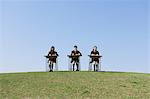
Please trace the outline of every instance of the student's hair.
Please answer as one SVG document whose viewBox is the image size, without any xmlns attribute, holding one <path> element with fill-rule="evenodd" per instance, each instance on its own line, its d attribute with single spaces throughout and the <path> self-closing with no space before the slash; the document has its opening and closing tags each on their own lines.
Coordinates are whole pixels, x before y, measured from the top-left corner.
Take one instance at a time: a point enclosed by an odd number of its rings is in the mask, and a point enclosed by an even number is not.
<svg viewBox="0 0 150 99">
<path fill-rule="evenodd" d="M 77 48 L 76 44 L 74 47 L 75 48 Z"/>
<path fill-rule="evenodd" d="M 97 49 L 97 46 L 92 47 L 95 48 Z"/>
<path fill-rule="evenodd" d="M 50 47 L 54 49 L 56 47 L 52 46 Z"/>
<path fill-rule="evenodd" d="M 97 50 L 97 46 L 94 46 L 92 50 L 93 52 L 94 50 L 95 47 Z"/>
</svg>

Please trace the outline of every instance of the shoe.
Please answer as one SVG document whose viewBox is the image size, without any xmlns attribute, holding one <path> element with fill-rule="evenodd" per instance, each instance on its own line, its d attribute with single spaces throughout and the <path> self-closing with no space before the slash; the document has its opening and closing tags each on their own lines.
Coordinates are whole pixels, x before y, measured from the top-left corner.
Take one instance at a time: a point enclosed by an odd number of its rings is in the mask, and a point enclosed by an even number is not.
<svg viewBox="0 0 150 99">
<path fill-rule="evenodd" d="M 48 71 L 51 72 L 52 72 L 52 70 Z"/>
</svg>

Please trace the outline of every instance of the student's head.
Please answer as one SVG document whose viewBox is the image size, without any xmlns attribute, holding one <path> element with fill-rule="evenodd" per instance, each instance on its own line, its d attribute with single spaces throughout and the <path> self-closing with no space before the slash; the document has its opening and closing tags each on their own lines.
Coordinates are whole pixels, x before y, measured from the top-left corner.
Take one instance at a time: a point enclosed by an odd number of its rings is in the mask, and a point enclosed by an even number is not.
<svg viewBox="0 0 150 99">
<path fill-rule="evenodd" d="M 51 50 L 54 51 L 55 49 L 54 45 L 53 47 L 52 45 Z"/>
<path fill-rule="evenodd" d="M 77 46 L 75 44 L 74 48 L 75 52 L 77 50 Z"/>
<path fill-rule="evenodd" d="M 95 51 L 97 51 L 97 46 L 94 46 L 93 49 Z"/>
</svg>

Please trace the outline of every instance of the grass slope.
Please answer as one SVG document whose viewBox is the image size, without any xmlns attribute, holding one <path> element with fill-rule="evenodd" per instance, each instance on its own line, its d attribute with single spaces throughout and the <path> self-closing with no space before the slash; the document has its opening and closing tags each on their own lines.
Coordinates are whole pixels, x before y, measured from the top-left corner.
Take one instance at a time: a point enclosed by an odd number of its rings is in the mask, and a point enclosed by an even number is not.
<svg viewBox="0 0 150 99">
<path fill-rule="evenodd" d="M 4 74 L 0 74 L 0 99 L 5 99 L 3 98 L 12 99 L 38 99 L 36 98 L 43 99 L 95 99 L 150 99 L 150 74 L 135 73 L 103 72 L 49 72 L 38 72 L 36 73 L 20 73 Z"/>
</svg>

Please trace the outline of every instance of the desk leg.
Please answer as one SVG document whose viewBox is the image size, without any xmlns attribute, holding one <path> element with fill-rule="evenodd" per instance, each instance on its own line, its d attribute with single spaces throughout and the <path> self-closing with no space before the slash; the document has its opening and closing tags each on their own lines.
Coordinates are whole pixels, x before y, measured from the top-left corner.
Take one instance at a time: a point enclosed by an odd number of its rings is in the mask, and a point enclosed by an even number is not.
<svg viewBox="0 0 150 99">
<path fill-rule="evenodd" d="M 94 63 L 93 67 L 94 65 L 94 71 L 96 71 L 96 64 Z"/>
<path fill-rule="evenodd" d="M 101 71 L 101 60 L 100 58 L 99 67 L 99 71 Z"/>
<path fill-rule="evenodd" d="M 46 73 L 48 70 L 48 65 L 47 61 L 48 61 L 46 57 L 45 61 L 45 65 Z"/>
<path fill-rule="evenodd" d="M 68 70 L 71 71 L 72 71 L 70 60 L 70 58 L 68 58 Z"/>
<path fill-rule="evenodd" d="M 81 63 L 79 61 L 79 72 L 81 69 Z"/>
<path fill-rule="evenodd" d="M 80 58 L 79 56 L 79 62 L 78 66 L 80 66 L 78 68 L 80 72 L 81 69 Z"/>
<path fill-rule="evenodd" d="M 91 60 L 91 58 L 89 58 L 89 66 L 88 70 L 91 71 L 92 70 L 92 66 L 90 62 Z"/>
</svg>

